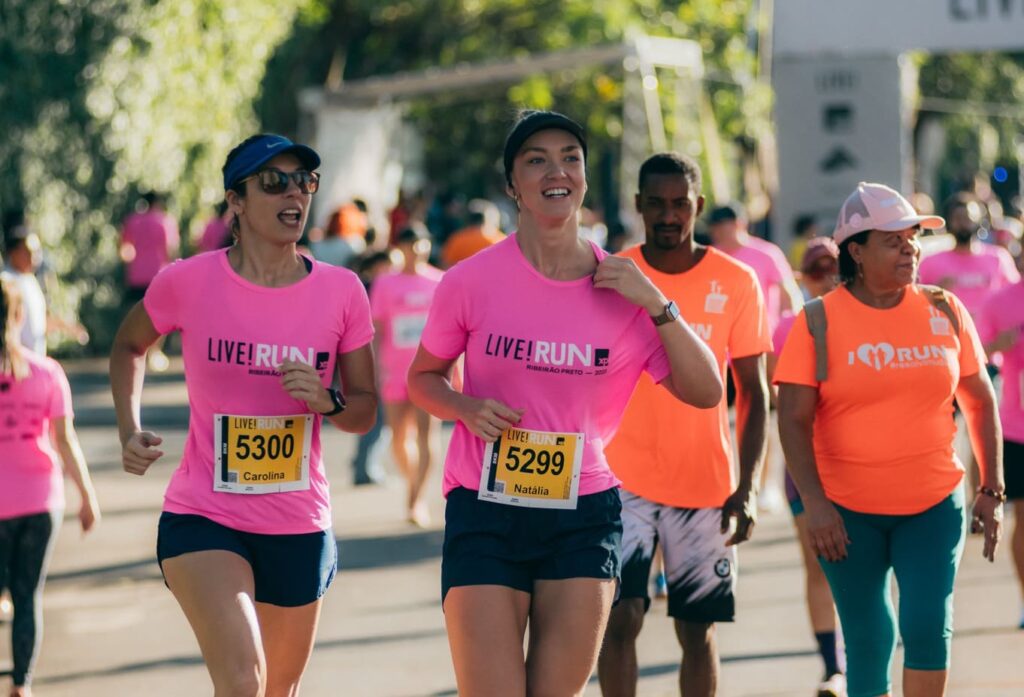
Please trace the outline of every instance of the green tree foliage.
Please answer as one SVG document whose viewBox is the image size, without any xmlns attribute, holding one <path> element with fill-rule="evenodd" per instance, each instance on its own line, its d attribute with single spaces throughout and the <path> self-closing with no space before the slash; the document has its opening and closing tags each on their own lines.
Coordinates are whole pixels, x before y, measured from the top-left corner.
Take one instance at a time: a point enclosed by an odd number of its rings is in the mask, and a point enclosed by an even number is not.
<svg viewBox="0 0 1024 697">
<path fill-rule="evenodd" d="M 1017 162 L 1019 158 L 1018 145 L 1021 141 L 1021 126 L 1024 121 L 1024 109 L 1014 109 L 1024 98 L 1024 53 L 988 53 L 920 56 L 920 92 L 923 97 L 950 100 L 949 109 L 961 109 L 960 113 L 923 114 L 921 118 L 941 118 L 946 129 L 946 152 L 939 172 L 941 196 L 947 195 L 969 182 L 974 173 L 980 171 L 987 173 L 995 163 Z M 982 144 L 986 139 L 995 147 L 987 148 Z"/>
<path fill-rule="evenodd" d="M 301 85 L 323 86 L 376 75 L 500 59 L 574 47 L 621 42 L 633 32 L 698 40 L 704 49 L 705 63 L 715 80 L 706 83 L 724 140 L 729 141 L 752 135 L 767 123 L 769 102 L 764 91 L 753 84 L 756 60 L 747 38 L 753 1 L 743 0 L 317 0 L 290 40 L 284 43 L 269 64 L 264 91 L 257 108 L 262 121 L 272 129 L 291 130 L 297 122 L 296 105 L 275 96 Z M 418 100 L 410 105 L 408 115 L 425 138 L 428 179 L 474 196 L 501 190 L 500 149 L 504 133 L 517 108 L 558 108 L 586 123 L 592 154 L 615 153 L 622 126 L 623 69 L 586 67 L 532 77 L 512 87 L 504 85 Z M 696 130 L 695 124 L 674 124 L 667 104 L 667 128 Z M 592 192 L 601 186 L 599 178 L 591 183 Z"/>
<path fill-rule="evenodd" d="M 120 311 L 117 253 L 118 223 L 133 206 L 140 190 L 170 191 L 173 209 L 186 229 L 192 219 L 204 215 L 221 194 L 220 167 L 229 147 L 258 126 L 251 106 L 271 53 L 288 35 L 305 0 L 97 0 L 1 0 L 0 7 L 0 157 L 0 209 L 24 209 L 49 250 L 64 290 L 56 300 L 58 310 L 80 307 L 97 351 L 108 345 Z"/>
</svg>

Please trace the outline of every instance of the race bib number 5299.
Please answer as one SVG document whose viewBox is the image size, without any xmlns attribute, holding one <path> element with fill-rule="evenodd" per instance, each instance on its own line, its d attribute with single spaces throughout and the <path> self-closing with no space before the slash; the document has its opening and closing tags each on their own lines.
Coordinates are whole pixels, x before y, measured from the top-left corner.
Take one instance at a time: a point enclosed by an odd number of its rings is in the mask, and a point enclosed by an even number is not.
<svg viewBox="0 0 1024 697">
<path fill-rule="evenodd" d="M 524 507 L 576 509 L 584 439 L 584 434 L 546 432 L 515 428 L 509 428 L 497 440 L 487 445 L 485 452 L 479 494 L 480 499 Z"/>
</svg>

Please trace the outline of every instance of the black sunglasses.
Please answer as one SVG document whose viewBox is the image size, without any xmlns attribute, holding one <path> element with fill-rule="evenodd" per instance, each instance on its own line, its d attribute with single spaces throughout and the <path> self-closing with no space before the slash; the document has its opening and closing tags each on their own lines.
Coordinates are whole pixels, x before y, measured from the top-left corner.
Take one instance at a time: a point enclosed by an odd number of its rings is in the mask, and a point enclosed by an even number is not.
<svg viewBox="0 0 1024 697">
<path fill-rule="evenodd" d="M 258 179 L 262 191 L 268 194 L 281 194 L 287 190 L 290 182 L 294 182 L 302 194 L 314 194 L 318 191 L 320 177 L 319 173 L 302 170 L 286 172 L 273 168 L 267 168 L 239 181 L 240 183 L 253 179 Z"/>
</svg>

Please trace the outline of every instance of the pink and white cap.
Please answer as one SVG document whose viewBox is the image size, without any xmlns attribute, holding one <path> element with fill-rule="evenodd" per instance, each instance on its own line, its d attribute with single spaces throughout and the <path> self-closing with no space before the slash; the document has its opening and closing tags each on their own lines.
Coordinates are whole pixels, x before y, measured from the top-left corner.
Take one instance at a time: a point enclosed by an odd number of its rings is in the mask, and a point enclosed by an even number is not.
<svg viewBox="0 0 1024 697">
<path fill-rule="evenodd" d="M 927 229 L 942 228 L 945 224 L 943 217 L 932 215 L 919 215 L 906 198 L 892 188 L 882 184 L 861 182 L 856 189 L 845 201 L 839 213 L 833 238 L 837 246 L 856 234 L 869 230 L 895 231 L 917 226 Z"/>
</svg>

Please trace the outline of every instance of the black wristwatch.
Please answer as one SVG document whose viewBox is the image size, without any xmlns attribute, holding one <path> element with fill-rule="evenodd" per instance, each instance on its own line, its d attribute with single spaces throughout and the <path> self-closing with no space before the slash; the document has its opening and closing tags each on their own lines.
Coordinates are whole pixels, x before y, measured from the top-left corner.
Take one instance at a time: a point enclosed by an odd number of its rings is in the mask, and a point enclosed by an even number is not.
<svg viewBox="0 0 1024 697">
<path fill-rule="evenodd" d="M 347 405 L 343 395 L 340 390 L 333 388 L 327 388 L 329 394 L 334 405 L 332 409 L 326 412 L 321 413 L 322 416 L 334 416 L 344 411 Z"/>
<path fill-rule="evenodd" d="M 680 311 L 677 305 L 674 301 L 671 301 L 666 304 L 662 313 L 656 316 L 652 316 L 652 320 L 655 326 L 660 326 L 676 320 L 680 315 Z"/>
</svg>

